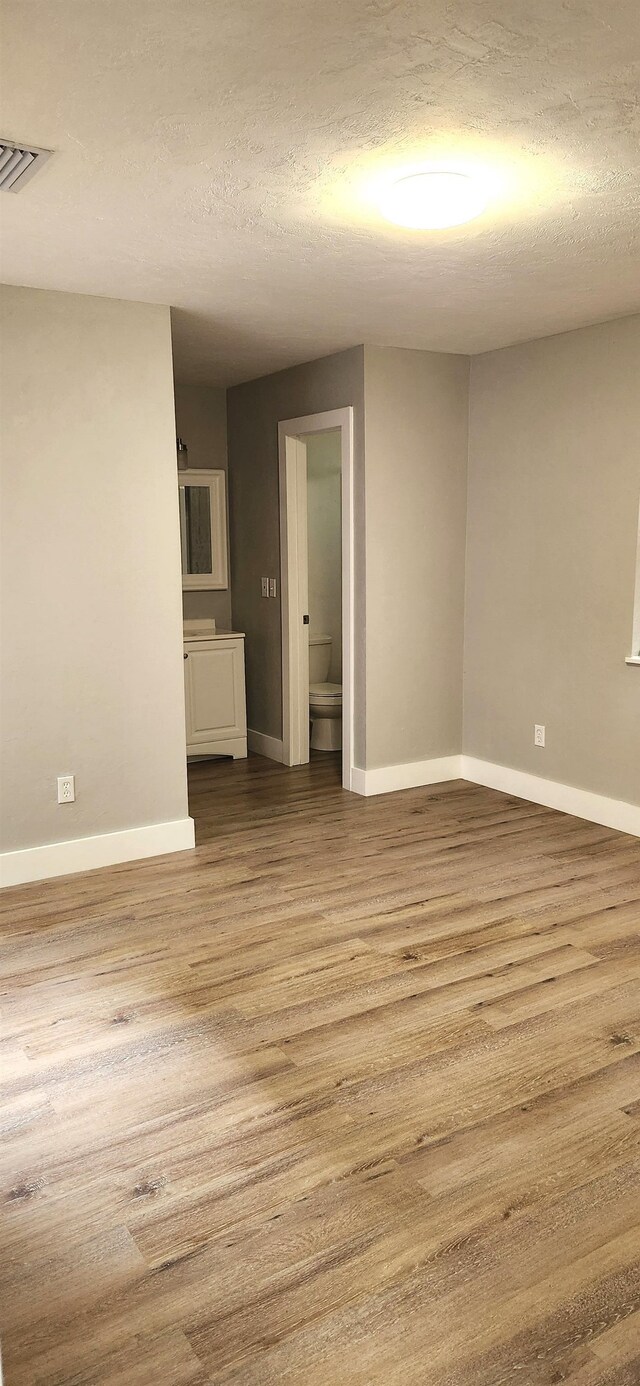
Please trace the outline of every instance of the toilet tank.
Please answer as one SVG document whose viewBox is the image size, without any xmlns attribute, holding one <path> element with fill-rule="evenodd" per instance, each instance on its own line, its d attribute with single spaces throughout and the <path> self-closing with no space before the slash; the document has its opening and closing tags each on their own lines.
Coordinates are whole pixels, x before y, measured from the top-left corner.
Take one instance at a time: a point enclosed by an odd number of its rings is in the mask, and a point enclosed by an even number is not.
<svg viewBox="0 0 640 1386">
<path fill-rule="evenodd" d="M 323 683 L 327 681 L 330 667 L 332 640 L 330 636 L 322 634 L 309 634 L 309 683 Z"/>
</svg>

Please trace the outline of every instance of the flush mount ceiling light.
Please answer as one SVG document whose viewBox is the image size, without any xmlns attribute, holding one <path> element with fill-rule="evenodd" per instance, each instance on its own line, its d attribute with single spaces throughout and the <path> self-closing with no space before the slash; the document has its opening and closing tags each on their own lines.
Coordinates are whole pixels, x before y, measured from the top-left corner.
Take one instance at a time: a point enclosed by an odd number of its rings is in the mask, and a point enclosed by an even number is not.
<svg viewBox="0 0 640 1386">
<path fill-rule="evenodd" d="M 452 171 L 432 170 L 418 173 L 400 178 L 387 189 L 381 201 L 381 210 L 387 219 L 397 225 L 417 229 L 441 229 L 462 224 L 475 218 L 486 208 L 488 198 L 487 193 L 478 180 L 469 175 Z"/>
</svg>

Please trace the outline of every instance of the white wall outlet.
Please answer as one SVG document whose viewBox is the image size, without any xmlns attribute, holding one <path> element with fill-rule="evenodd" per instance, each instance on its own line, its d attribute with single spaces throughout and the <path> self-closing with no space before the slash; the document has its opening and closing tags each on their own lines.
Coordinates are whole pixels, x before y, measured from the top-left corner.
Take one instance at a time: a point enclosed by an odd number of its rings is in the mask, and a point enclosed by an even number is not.
<svg viewBox="0 0 640 1386">
<path fill-rule="evenodd" d="M 546 729 L 544 725 L 535 725 L 534 730 L 534 746 L 544 748 L 545 746 Z"/>
<path fill-rule="evenodd" d="M 269 578 L 269 597 L 274 599 L 277 595 L 277 584 L 275 578 Z"/>
<path fill-rule="evenodd" d="M 266 577 L 261 577 L 261 598 L 268 598 L 269 594 L 269 579 Z"/>
<path fill-rule="evenodd" d="M 72 774 L 65 776 L 59 776 L 57 779 L 57 798 L 58 804 L 71 803 L 75 801 L 75 778 Z"/>
</svg>

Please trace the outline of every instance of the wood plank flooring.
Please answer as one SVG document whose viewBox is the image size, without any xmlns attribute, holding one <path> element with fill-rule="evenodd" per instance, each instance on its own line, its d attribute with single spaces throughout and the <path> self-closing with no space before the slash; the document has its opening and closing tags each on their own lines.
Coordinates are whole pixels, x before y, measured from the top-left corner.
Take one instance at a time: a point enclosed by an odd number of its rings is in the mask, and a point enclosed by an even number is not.
<svg viewBox="0 0 640 1386">
<path fill-rule="evenodd" d="M 2 908 L 2 1250 L 0 1268 L 5 1386 L 450 1386 L 637 1386 L 640 1381 L 640 842 L 473 785 L 456 783 L 365 800 L 341 791 L 335 757 L 318 755 L 310 766 L 291 771 L 263 760 L 195 765 L 190 772 L 198 848 L 187 853 L 4 892 Z"/>
</svg>

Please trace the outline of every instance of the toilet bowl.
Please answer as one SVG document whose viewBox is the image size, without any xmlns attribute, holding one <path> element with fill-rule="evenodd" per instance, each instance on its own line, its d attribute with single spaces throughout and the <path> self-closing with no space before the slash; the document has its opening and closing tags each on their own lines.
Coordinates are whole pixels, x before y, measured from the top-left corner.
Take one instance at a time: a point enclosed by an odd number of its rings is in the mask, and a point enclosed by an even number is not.
<svg viewBox="0 0 640 1386">
<path fill-rule="evenodd" d="M 329 751 L 342 749 L 342 685 L 327 682 L 327 676 L 330 668 L 332 640 L 330 636 L 311 634 L 309 638 L 309 713 L 312 725 L 311 730 L 310 745 L 313 749 Z"/>
</svg>

